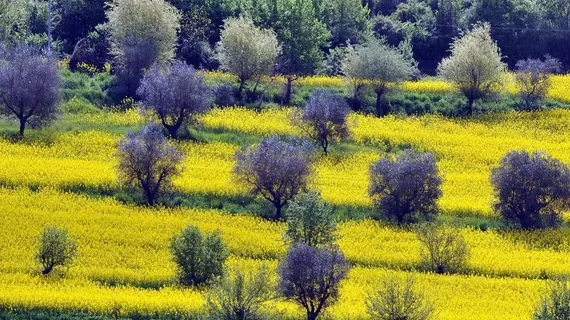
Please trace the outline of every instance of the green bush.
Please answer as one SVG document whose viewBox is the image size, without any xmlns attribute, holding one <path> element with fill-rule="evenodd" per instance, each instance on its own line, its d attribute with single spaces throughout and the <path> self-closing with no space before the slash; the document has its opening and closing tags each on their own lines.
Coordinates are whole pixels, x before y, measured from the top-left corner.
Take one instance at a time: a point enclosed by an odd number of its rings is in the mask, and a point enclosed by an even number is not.
<svg viewBox="0 0 570 320">
<path fill-rule="evenodd" d="M 36 259 L 43 269 L 41 274 L 48 275 L 55 267 L 61 267 L 70 265 L 76 255 L 76 250 L 77 246 L 75 241 L 69 237 L 66 230 L 53 227 L 45 227 L 39 239 L 38 247 L 36 255 Z"/>
<path fill-rule="evenodd" d="M 174 257 L 174 261 L 178 268 L 178 280 L 183 285 L 195 286 L 209 283 L 223 276 L 225 265 L 225 261 L 229 255 L 227 248 L 218 232 L 208 233 L 203 235 L 198 227 L 190 225 L 179 234 L 172 239 L 171 246 L 171 251 Z"/>
<path fill-rule="evenodd" d="M 287 239 L 296 244 L 301 242 L 314 247 L 320 247 L 332 244 L 337 238 L 335 234 L 336 229 L 336 225 L 331 206 L 324 202 L 318 193 L 313 192 L 299 194 L 289 205 L 286 211 L 287 227 L 285 235 Z"/>
<path fill-rule="evenodd" d="M 570 319 L 570 291 L 566 279 L 549 284 L 549 292 L 543 296 L 541 303 L 538 307 L 533 316 L 533 320 L 566 320 Z"/>
</svg>

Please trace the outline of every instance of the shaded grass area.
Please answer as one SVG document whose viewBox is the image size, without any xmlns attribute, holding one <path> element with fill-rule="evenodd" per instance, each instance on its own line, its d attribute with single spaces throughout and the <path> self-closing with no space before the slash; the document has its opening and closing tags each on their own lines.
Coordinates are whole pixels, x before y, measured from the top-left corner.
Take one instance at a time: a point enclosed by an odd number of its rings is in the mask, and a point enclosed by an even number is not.
<svg viewBox="0 0 570 320">
<path fill-rule="evenodd" d="M 180 317 L 164 315 L 159 317 L 153 316 L 145 316 L 141 315 L 137 316 L 132 316 L 127 318 L 108 315 L 93 315 L 86 313 L 76 312 L 54 311 L 37 309 L 39 310 L 0 310 L 0 320 L 179 320 Z M 184 319 L 188 320 L 206 320 L 210 318 L 204 315 L 205 316 L 198 316 Z"/>
</svg>

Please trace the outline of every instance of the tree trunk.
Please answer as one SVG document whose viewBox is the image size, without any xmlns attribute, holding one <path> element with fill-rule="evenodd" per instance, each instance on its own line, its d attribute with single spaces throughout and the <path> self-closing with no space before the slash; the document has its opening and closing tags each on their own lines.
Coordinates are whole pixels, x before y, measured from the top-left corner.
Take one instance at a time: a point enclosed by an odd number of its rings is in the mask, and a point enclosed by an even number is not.
<svg viewBox="0 0 570 320">
<path fill-rule="evenodd" d="M 316 312 L 312 311 L 307 311 L 307 320 L 316 320 L 318 315 Z"/>
<path fill-rule="evenodd" d="M 378 89 L 376 90 L 375 91 L 377 96 L 376 99 L 376 113 L 377 117 L 383 117 L 387 115 L 388 111 L 384 103 L 383 98 L 385 91 L 384 89 Z"/>
<path fill-rule="evenodd" d="M 20 119 L 19 136 L 22 137 L 24 136 L 25 127 L 26 125 L 26 121 L 24 119 Z"/>
<path fill-rule="evenodd" d="M 42 269 L 42 274 L 45 275 L 49 274 L 53 269 L 53 266 L 50 266 L 46 267 L 43 271 Z"/>
<path fill-rule="evenodd" d="M 471 116 L 473 113 L 473 106 L 475 99 L 472 97 L 468 97 L 468 109 L 467 111 L 469 116 Z"/>
<path fill-rule="evenodd" d="M 240 85 L 238 89 L 238 99 L 243 102 L 244 100 L 243 96 L 243 92 L 245 88 L 245 81 L 244 79 L 240 79 Z"/>
<path fill-rule="evenodd" d="M 283 204 L 274 204 L 276 211 L 274 219 L 275 220 L 277 221 L 281 219 L 282 213 Z"/>
<path fill-rule="evenodd" d="M 292 86 L 293 78 L 291 77 L 287 77 L 286 80 L 287 81 L 286 84 L 284 96 L 282 103 L 283 106 L 288 105 L 290 104 L 292 95 Z"/>
</svg>

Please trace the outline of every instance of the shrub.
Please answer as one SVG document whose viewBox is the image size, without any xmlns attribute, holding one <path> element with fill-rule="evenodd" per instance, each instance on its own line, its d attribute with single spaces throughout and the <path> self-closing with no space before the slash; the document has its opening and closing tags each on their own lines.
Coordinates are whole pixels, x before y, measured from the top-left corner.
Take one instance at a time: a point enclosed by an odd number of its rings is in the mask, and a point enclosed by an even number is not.
<svg viewBox="0 0 570 320">
<path fill-rule="evenodd" d="M 285 235 L 293 244 L 304 243 L 313 247 L 320 247 L 330 245 L 334 242 L 336 238 L 335 233 L 336 229 L 336 225 L 331 207 L 321 199 L 320 194 L 314 192 L 300 193 L 289 205 L 286 211 L 287 227 Z"/>
<path fill-rule="evenodd" d="M 203 235 L 199 228 L 190 225 L 171 240 L 171 251 L 174 257 L 174 262 L 176 263 L 179 282 L 184 285 L 196 286 L 209 283 L 223 276 L 225 261 L 229 255 L 227 248 L 218 232 L 208 233 Z"/>
<path fill-rule="evenodd" d="M 567 280 L 563 279 L 550 284 L 548 293 L 542 297 L 542 301 L 533 316 L 533 320 L 565 320 L 570 319 L 570 290 L 568 287 Z"/>
<path fill-rule="evenodd" d="M 48 275 L 54 268 L 58 267 L 69 266 L 76 256 L 76 252 L 77 246 L 75 241 L 69 237 L 66 230 L 53 227 L 45 227 L 39 239 L 38 247 L 36 255 L 36 259 L 43 269 L 41 274 Z"/>
<path fill-rule="evenodd" d="M 120 141 L 119 148 L 117 155 L 119 159 L 118 169 L 119 173 L 119 178 L 125 185 L 141 189 L 146 201 L 150 206 L 154 205 L 158 197 L 162 193 L 170 188 L 173 177 L 177 175 L 181 170 L 180 166 L 183 159 L 183 154 L 168 142 L 164 136 L 159 125 L 152 124 L 144 127 L 141 131 L 135 132 L 127 132 L 126 138 Z"/>
<path fill-rule="evenodd" d="M 382 283 L 382 287 L 368 297 L 366 303 L 367 307 L 367 311 L 371 318 L 377 320 L 426 320 L 434 318 L 434 309 L 432 304 L 426 300 L 425 296 L 417 289 L 414 278 L 410 277 L 403 283 L 396 279 L 392 278 L 386 280 Z"/>
<path fill-rule="evenodd" d="M 382 218 L 389 221 L 393 221 L 399 224 L 410 223 L 421 221 L 430 221 L 437 215 L 438 211 L 437 199 L 442 195 L 440 188 L 442 180 L 438 172 L 435 157 L 430 153 L 419 153 L 408 150 L 394 159 L 384 157 L 370 167 L 370 186 L 369 193 L 379 211 Z"/>
<path fill-rule="evenodd" d="M 494 205 L 495 210 L 499 212 L 508 223 L 524 229 L 558 227 L 562 222 L 562 213 L 570 208 L 570 172 L 567 166 L 558 160 L 539 152 L 530 153 L 523 151 L 512 151 L 503 158 L 500 165 L 492 170 L 491 182 L 494 187 L 497 200 Z"/>
<path fill-rule="evenodd" d="M 23 137 L 26 125 L 30 124 L 34 127 L 41 127 L 47 125 L 54 119 L 57 112 L 56 105 L 59 99 L 60 83 L 60 77 L 58 68 L 54 59 L 43 57 L 36 49 L 26 46 L 20 46 L 11 50 L 7 50 L 5 55 L 0 57 L 0 114 L 16 117 L 19 122 L 19 134 Z"/>
<path fill-rule="evenodd" d="M 228 320 L 253 320 L 264 319 L 263 315 L 260 309 L 263 303 L 271 298 L 271 281 L 270 270 L 266 265 L 262 265 L 255 273 L 251 271 L 245 274 L 237 270 L 234 275 L 228 276 L 223 279 L 219 285 L 214 288 L 208 297 L 207 301 L 209 309 L 209 316 L 211 319 Z"/>
<path fill-rule="evenodd" d="M 417 237 L 421 244 L 420 253 L 422 263 L 425 268 L 439 274 L 461 272 L 467 265 L 470 254 L 470 251 L 463 237 L 458 229 L 450 227 L 442 226 L 432 223 L 421 225 L 417 230 Z"/>
<path fill-rule="evenodd" d="M 211 94 L 209 89 L 205 86 L 203 76 L 197 73 L 194 68 L 181 61 L 176 61 L 169 67 L 164 69 L 160 66 L 155 64 L 145 75 L 137 92 L 139 96 L 143 99 L 143 109 L 154 113 L 160 120 L 162 124 L 168 131 L 171 138 L 177 138 L 179 129 L 182 125 L 195 119 L 196 115 L 209 109 L 211 105 Z"/>
<path fill-rule="evenodd" d="M 557 73 L 561 71 L 562 67 L 560 61 L 547 55 L 544 60 L 538 59 L 531 59 L 521 60 L 516 63 L 516 74 L 515 78 L 519 89 L 519 93 L 523 109 L 530 110 L 540 108 L 540 103 L 546 96 L 551 86 L 551 77 L 552 73 Z"/>
<path fill-rule="evenodd" d="M 288 142 L 273 136 L 262 141 L 259 145 L 236 152 L 236 164 L 233 171 L 239 181 L 251 188 L 251 193 L 260 195 L 273 204 L 276 210 L 275 217 L 276 221 L 281 218 L 282 208 L 301 191 L 306 188 L 310 173 L 310 152 L 311 148 L 301 141 L 295 140 Z"/>
<path fill-rule="evenodd" d="M 232 106 L 236 105 L 236 101 L 234 93 L 234 88 L 230 83 L 225 83 L 215 88 L 214 93 L 215 100 L 214 101 L 215 105 L 221 108 L 223 107 Z"/>
<path fill-rule="evenodd" d="M 323 90 L 314 90 L 309 100 L 302 112 L 295 120 L 301 129 L 306 132 L 309 137 L 319 143 L 326 155 L 328 152 L 329 144 L 345 138 L 349 135 L 349 130 L 347 124 L 347 118 L 350 110 L 344 98 L 329 91 Z"/>
<path fill-rule="evenodd" d="M 314 248 L 302 243 L 291 247 L 284 259 L 279 266 L 279 273 L 280 277 L 278 287 L 280 292 L 286 297 L 296 302 L 305 308 L 307 316 L 307 320 L 315 320 L 322 311 L 337 299 L 339 292 L 339 287 L 340 281 L 344 279 L 349 269 L 349 265 L 346 261 L 344 256 L 337 247 Z"/>
</svg>

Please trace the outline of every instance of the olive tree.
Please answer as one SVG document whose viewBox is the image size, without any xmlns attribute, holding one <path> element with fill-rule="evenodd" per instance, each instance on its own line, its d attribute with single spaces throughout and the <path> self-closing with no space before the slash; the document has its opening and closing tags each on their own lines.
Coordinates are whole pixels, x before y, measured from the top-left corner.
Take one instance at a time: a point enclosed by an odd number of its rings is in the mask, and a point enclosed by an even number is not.
<svg viewBox="0 0 570 320">
<path fill-rule="evenodd" d="M 491 38 L 491 28 L 489 24 L 485 23 L 477 26 L 472 30 L 453 42 L 451 46 L 451 55 L 443 59 L 438 66 L 438 73 L 445 79 L 451 82 L 467 99 L 467 112 L 470 116 L 473 112 L 473 106 L 474 102 L 489 95 L 493 91 L 497 90 L 501 83 L 503 74 L 506 70 L 506 65 L 502 62 L 502 58 L 500 50 L 496 43 Z"/>
<path fill-rule="evenodd" d="M 467 266 L 470 255 L 470 251 L 459 229 L 451 227 L 440 225 L 436 223 L 428 223 L 422 225 L 417 228 L 417 237 L 421 244 L 420 251 L 421 262 L 424 268 L 428 270 L 439 274 L 452 273 L 458 272 L 464 270 Z"/>
<path fill-rule="evenodd" d="M 290 202 L 286 211 L 287 227 L 285 234 L 286 238 L 294 244 L 303 243 L 315 247 L 321 247 L 331 245 L 336 239 L 336 224 L 332 210 L 332 207 L 322 200 L 319 193 L 312 191 L 306 193 L 302 193 L 296 196 L 294 200 Z"/>
<path fill-rule="evenodd" d="M 265 265 L 261 265 L 257 270 L 244 273 L 238 270 L 222 279 L 220 283 L 211 292 L 207 297 L 207 301 L 209 312 L 209 319 L 224 320 L 247 320 L 264 319 L 261 309 L 263 303 L 271 299 L 272 296 L 271 275 L 269 268 Z"/>
<path fill-rule="evenodd" d="M 496 201 L 494 205 L 495 210 L 500 213 L 507 222 L 524 229 L 556 227 L 561 225 L 563 212 L 570 209 L 570 169 L 560 161 L 540 152 L 529 153 L 524 151 L 512 151 L 502 159 L 500 165 L 492 170 L 491 181 L 495 191 Z"/>
<path fill-rule="evenodd" d="M 127 132 L 126 138 L 121 140 L 117 154 L 119 161 L 118 170 L 120 179 L 125 185 L 141 189 L 148 205 L 154 205 L 159 195 L 170 187 L 173 177 L 180 173 L 181 169 L 181 163 L 184 157 L 182 152 L 168 142 L 163 134 L 159 125 L 152 124 L 146 126 L 140 131 L 134 131 Z"/>
<path fill-rule="evenodd" d="M 414 278 L 410 277 L 403 282 L 399 279 L 391 278 L 387 279 L 382 282 L 381 287 L 369 295 L 366 301 L 367 313 L 375 320 L 428 320 L 434 318 L 435 311 L 433 306 L 419 289 L 416 284 Z"/>
<path fill-rule="evenodd" d="M 349 130 L 347 124 L 347 119 L 350 109 L 344 98 L 327 90 L 314 90 L 308 102 L 301 112 L 294 120 L 303 131 L 312 139 L 318 142 L 322 148 L 324 153 L 328 155 L 328 148 L 330 144 L 345 138 L 349 135 Z"/>
<path fill-rule="evenodd" d="M 367 44 L 348 48 L 347 54 L 342 66 L 342 73 L 358 86 L 365 84 L 371 85 L 376 93 L 376 115 L 379 117 L 389 114 L 388 106 L 383 100 L 385 95 L 390 88 L 390 84 L 396 83 L 410 79 L 416 71 L 415 63 L 409 59 L 400 51 L 396 48 L 389 46 L 384 40 L 372 39 Z"/>
<path fill-rule="evenodd" d="M 302 243 L 291 247 L 279 266 L 279 280 L 278 287 L 280 292 L 287 298 L 299 304 L 306 310 L 307 320 L 314 320 L 329 306 L 338 298 L 340 282 L 345 278 L 349 269 L 349 265 L 341 251 L 335 247 L 315 248 Z"/>
<path fill-rule="evenodd" d="M 256 87 L 263 75 L 269 75 L 273 72 L 276 59 L 279 54 L 280 50 L 275 32 L 270 29 L 262 29 L 255 26 L 251 18 L 240 17 L 238 18 L 231 17 L 225 21 L 217 48 L 218 56 L 222 69 L 229 72 L 237 75 L 239 80 L 239 88 L 238 93 L 240 97 L 246 86 L 246 82 L 251 79 L 255 79 Z"/>
<path fill-rule="evenodd" d="M 264 140 L 258 145 L 246 148 L 236 153 L 236 164 L 233 171 L 239 181 L 248 186 L 254 195 L 260 195 L 272 204 L 276 211 L 274 218 L 277 220 L 281 218 L 283 207 L 301 191 L 306 189 L 311 171 L 310 164 L 311 164 L 310 147 L 302 141 L 295 140 L 288 142 L 277 137 L 273 136 Z"/>
<path fill-rule="evenodd" d="M 156 64 L 146 73 L 137 92 L 142 99 L 142 106 L 143 110 L 152 112 L 159 118 L 162 124 L 168 131 L 171 138 L 178 138 L 178 132 L 182 125 L 195 119 L 196 115 L 210 109 L 212 95 L 210 89 L 205 85 L 203 76 L 196 72 L 193 67 L 180 61 L 176 61 L 168 67 L 164 68 Z"/>
<path fill-rule="evenodd" d="M 170 246 L 174 261 L 177 267 L 177 273 L 179 282 L 184 285 L 195 286 L 209 283 L 224 276 L 225 262 L 229 255 L 229 252 L 219 233 L 215 232 L 203 234 L 198 227 L 190 225 L 179 234 L 172 238 Z"/>
<path fill-rule="evenodd" d="M 66 230 L 55 227 L 45 227 L 43 230 L 39 239 L 36 256 L 36 260 L 40 263 L 43 269 L 42 274 L 46 275 L 48 274 L 57 267 L 67 266 L 71 264 L 76 255 L 77 244 L 74 240 L 70 238 Z"/>
<path fill-rule="evenodd" d="M 547 55 L 544 60 L 538 59 L 531 59 L 521 60 L 516 63 L 516 74 L 515 76 L 516 82 L 519 88 L 519 93 L 523 107 L 527 110 L 537 109 L 539 107 L 539 103 L 546 97 L 551 86 L 551 74 L 560 72 L 562 68 L 560 61 L 557 59 Z"/>
<path fill-rule="evenodd" d="M 420 153 L 408 150 L 394 158 L 384 157 L 370 167 L 370 181 L 369 194 L 372 198 L 383 219 L 401 224 L 432 220 L 438 213 L 437 201 L 442 194 L 441 187 L 442 180 L 439 174 L 435 157 L 430 153 Z"/>
<path fill-rule="evenodd" d="M 16 117 L 19 122 L 19 134 L 23 137 L 25 129 L 28 124 L 34 127 L 40 127 L 46 125 L 52 121 L 57 113 L 57 104 L 59 100 L 60 82 L 60 74 L 55 60 L 42 56 L 36 49 L 26 46 L 19 46 L 13 49 L 6 50 L 5 57 L 0 57 L 0 114 Z"/>
</svg>

